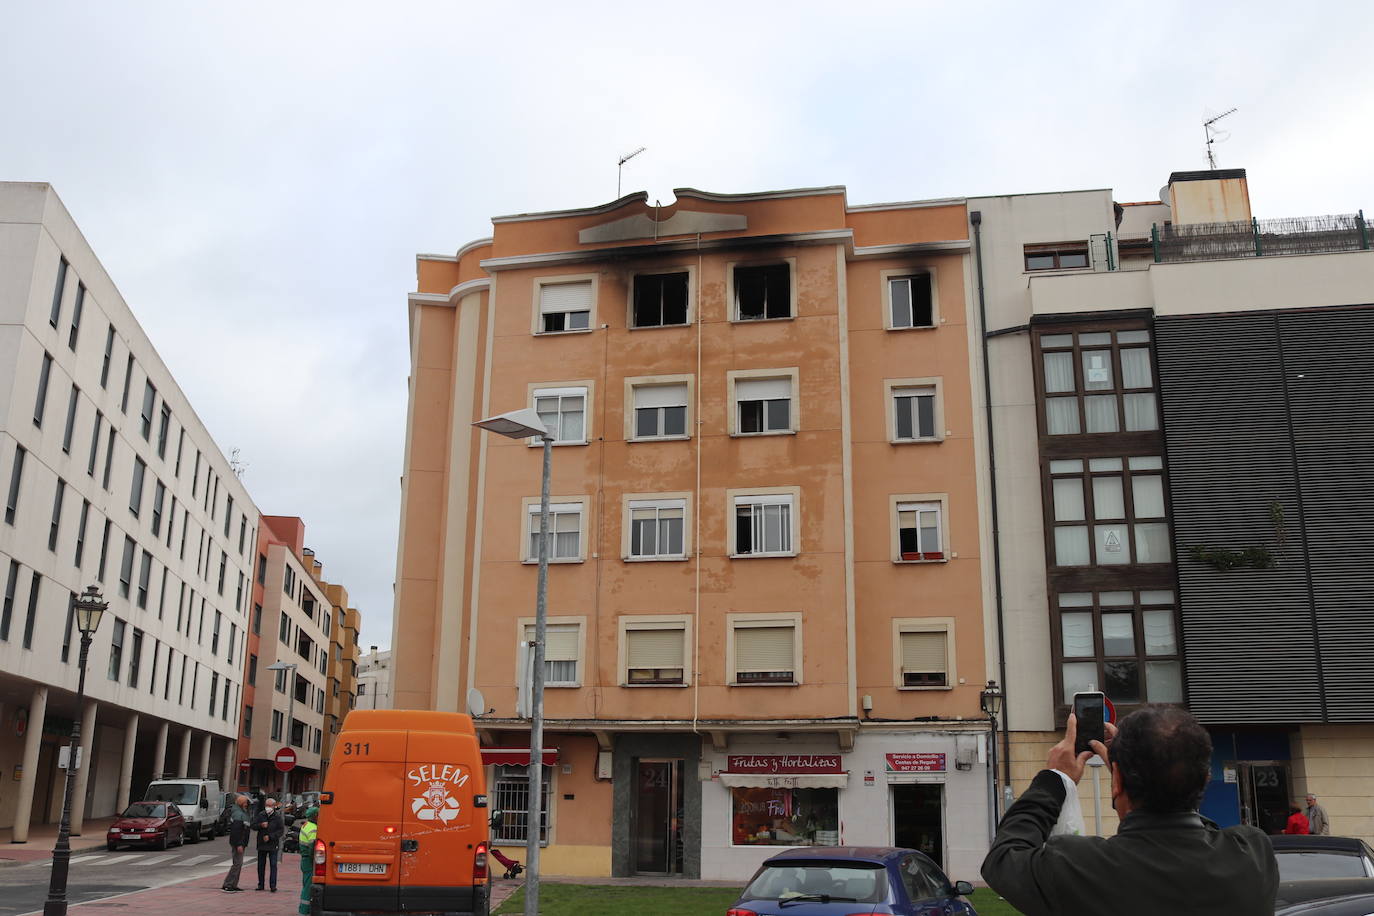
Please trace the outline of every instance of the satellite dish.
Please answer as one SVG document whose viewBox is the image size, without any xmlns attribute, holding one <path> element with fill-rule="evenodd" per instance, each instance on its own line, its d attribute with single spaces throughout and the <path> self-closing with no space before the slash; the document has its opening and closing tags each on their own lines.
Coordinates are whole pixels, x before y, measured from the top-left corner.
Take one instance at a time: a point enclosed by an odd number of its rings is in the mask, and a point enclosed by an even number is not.
<svg viewBox="0 0 1374 916">
<path fill-rule="evenodd" d="M 487 710 L 485 703 L 485 699 L 481 691 L 475 687 L 469 689 L 467 693 L 467 708 L 470 715 L 474 717 L 481 717 Z"/>
</svg>

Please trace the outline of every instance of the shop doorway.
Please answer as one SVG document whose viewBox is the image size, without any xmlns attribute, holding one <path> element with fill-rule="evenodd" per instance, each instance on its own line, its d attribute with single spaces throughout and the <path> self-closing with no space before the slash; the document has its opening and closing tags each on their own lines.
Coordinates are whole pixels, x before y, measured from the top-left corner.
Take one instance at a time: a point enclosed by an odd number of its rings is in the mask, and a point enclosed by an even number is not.
<svg viewBox="0 0 1374 916">
<path fill-rule="evenodd" d="M 684 810 L 682 777 L 683 760 L 679 758 L 641 758 L 636 761 L 636 788 L 632 836 L 634 840 L 634 869 L 636 874 L 657 875 L 680 875 L 683 871 L 682 823 Z"/>
<path fill-rule="evenodd" d="M 1290 804 L 1288 763 L 1281 761 L 1255 761 L 1239 763 L 1240 802 L 1242 823 L 1258 827 L 1269 834 L 1282 833 L 1286 825 Z"/>
<path fill-rule="evenodd" d="M 891 786 L 892 804 L 893 842 L 895 846 L 914 849 L 922 852 L 944 869 L 943 808 L 943 784 L 905 784 Z"/>
</svg>

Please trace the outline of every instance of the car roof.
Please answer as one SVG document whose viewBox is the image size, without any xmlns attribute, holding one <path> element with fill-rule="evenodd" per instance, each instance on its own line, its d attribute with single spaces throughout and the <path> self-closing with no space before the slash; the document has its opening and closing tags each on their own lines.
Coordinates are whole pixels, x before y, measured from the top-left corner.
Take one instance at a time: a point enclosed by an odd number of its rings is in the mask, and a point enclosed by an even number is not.
<svg viewBox="0 0 1374 916">
<path fill-rule="evenodd" d="M 1356 894 L 1310 900 L 1286 906 L 1282 906 L 1275 911 L 1277 916 L 1300 916 L 1304 914 L 1339 916 L 1362 916 L 1374 910 L 1374 894 Z"/>
<path fill-rule="evenodd" d="M 1280 882 L 1276 895 L 1276 905 L 1281 906 L 1348 895 L 1367 894 L 1374 894 L 1374 878 L 1345 877 L 1347 878 L 1325 878 L 1297 879 Z"/>
<path fill-rule="evenodd" d="M 1322 850 L 1336 852 L 1363 852 L 1366 847 L 1362 840 L 1357 838 L 1320 835 L 1280 835 L 1269 837 L 1276 852 L 1297 850 L 1310 851 Z"/>
<path fill-rule="evenodd" d="M 776 854 L 763 862 L 764 866 L 786 862 L 801 862 L 807 860 L 820 860 L 831 861 L 850 860 L 872 864 L 884 864 L 911 854 L 919 854 L 916 850 L 897 847 L 862 846 L 811 846 L 800 847 Z"/>
</svg>

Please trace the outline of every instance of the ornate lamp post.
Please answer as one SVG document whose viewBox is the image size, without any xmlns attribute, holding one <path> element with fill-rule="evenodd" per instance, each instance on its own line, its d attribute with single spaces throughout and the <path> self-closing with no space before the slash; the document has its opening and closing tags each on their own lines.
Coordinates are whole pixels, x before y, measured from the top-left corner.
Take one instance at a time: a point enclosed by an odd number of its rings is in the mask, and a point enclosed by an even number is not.
<svg viewBox="0 0 1374 916">
<path fill-rule="evenodd" d="M 473 425 L 512 439 L 535 438 L 542 442 L 541 496 L 539 522 L 536 616 L 531 696 L 531 728 L 529 766 L 529 799 L 527 819 L 527 848 L 525 894 L 525 916 L 538 916 L 540 829 L 542 822 L 542 790 L 545 644 L 547 619 L 547 581 L 548 573 L 551 458 L 552 436 L 534 408 L 524 408 L 479 421 Z"/>
<path fill-rule="evenodd" d="M 64 798 L 58 836 L 53 852 L 53 862 L 48 896 L 43 909 L 44 916 L 63 916 L 68 912 L 67 885 L 71 851 L 69 840 L 71 807 L 80 748 L 81 720 L 88 653 L 92 639 L 108 606 L 95 585 L 87 587 L 81 595 L 72 597 L 72 605 L 81 638 L 79 660 L 79 678 L 77 696 L 77 712 L 73 723 L 65 781 Z"/>
<path fill-rule="evenodd" d="M 1004 697 L 1002 690 L 994 680 L 989 680 L 986 686 L 980 693 L 980 707 L 989 718 L 991 726 L 990 743 L 990 751 L 992 802 L 991 818 L 994 831 L 1000 819 L 1000 796 L 998 780 L 997 720 L 1002 708 Z"/>
</svg>

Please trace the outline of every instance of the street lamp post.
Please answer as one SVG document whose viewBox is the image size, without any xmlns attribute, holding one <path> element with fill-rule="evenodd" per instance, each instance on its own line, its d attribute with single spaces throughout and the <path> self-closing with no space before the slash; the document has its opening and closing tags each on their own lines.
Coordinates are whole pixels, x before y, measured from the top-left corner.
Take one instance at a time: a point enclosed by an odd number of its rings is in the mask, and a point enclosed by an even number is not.
<svg viewBox="0 0 1374 916">
<path fill-rule="evenodd" d="M 994 834 L 1000 819 L 1000 797 L 998 782 L 997 720 L 1002 707 L 1004 696 L 1002 690 L 994 680 L 989 680 L 986 686 L 980 693 L 980 707 L 989 718 L 991 726 L 990 743 L 991 786 L 992 794 L 990 815 L 991 827 Z"/>
<path fill-rule="evenodd" d="M 288 708 L 288 714 L 285 729 L 285 740 L 288 747 L 293 746 L 292 742 L 294 707 L 294 678 L 287 680 Z M 297 668 L 297 664 L 278 661 L 268 666 L 266 670 L 277 671 L 290 671 L 294 674 Z M 290 770 L 284 770 L 282 777 L 281 803 L 283 807 L 287 802 L 287 795 L 289 788 L 289 782 Z"/>
<path fill-rule="evenodd" d="M 538 916 L 540 828 L 542 822 L 542 770 L 545 648 L 547 620 L 547 586 L 549 551 L 549 516 L 552 436 L 535 409 L 524 408 L 479 421 L 472 425 L 513 439 L 536 438 L 542 442 L 542 462 L 538 549 L 538 567 L 533 668 L 531 679 L 531 726 L 528 773 L 529 795 L 527 820 L 525 916 Z"/>
<path fill-rule="evenodd" d="M 71 601 L 81 638 L 79 660 L 79 675 L 76 713 L 73 724 L 65 779 L 64 798 L 58 836 L 53 852 L 49 891 L 43 910 L 44 916 L 62 916 L 68 912 L 67 885 L 71 850 L 69 841 L 70 817 L 78 757 L 80 749 L 81 713 L 84 703 L 84 691 L 88 653 L 93 636 L 108 605 L 94 585 L 87 587 L 81 596 L 72 595 Z M 37 725 L 41 730 L 42 722 Z"/>
</svg>

